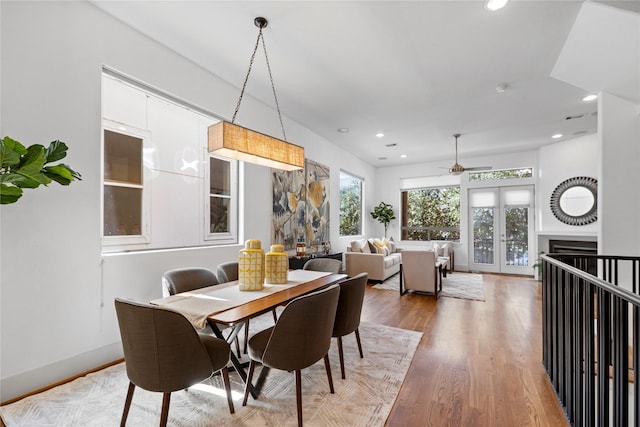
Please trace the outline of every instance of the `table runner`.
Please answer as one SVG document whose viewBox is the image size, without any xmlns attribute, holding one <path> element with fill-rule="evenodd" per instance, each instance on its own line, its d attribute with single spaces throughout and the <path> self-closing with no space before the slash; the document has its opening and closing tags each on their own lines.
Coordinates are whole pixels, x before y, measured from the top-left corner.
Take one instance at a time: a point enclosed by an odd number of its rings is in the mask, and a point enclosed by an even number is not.
<svg viewBox="0 0 640 427">
<path fill-rule="evenodd" d="M 306 270 L 294 270 L 289 271 L 287 284 L 276 285 L 270 284 L 265 284 L 263 289 L 258 291 L 239 291 L 238 282 L 232 282 L 228 284 L 216 285 L 178 294 L 164 298 L 153 300 L 150 303 L 170 308 L 181 313 L 197 328 L 204 328 L 207 324 L 207 317 L 213 314 L 219 313 L 244 304 L 290 288 L 331 274 L 330 272 L 322 272 Z"/>
</svg>

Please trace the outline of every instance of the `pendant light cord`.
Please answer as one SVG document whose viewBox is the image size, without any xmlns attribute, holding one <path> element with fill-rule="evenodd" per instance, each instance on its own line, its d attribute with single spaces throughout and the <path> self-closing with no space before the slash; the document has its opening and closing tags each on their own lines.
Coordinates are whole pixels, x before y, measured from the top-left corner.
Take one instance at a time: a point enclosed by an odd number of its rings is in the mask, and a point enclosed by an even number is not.
<svg viewBox="0 0 640 427">
<path fill-rule="evenodd" d="M 262 32 L 263 26 L 267 25 L 265 20 L 263 25 L 259 26 L 259 32 L 253 52 L 251 56 L 248 71 L 245 78 L 237 104 L 233 115 L 231 123 L 234 123 L 240 107 L 254 61 L 259 44 L 261 40 L 265 56 L 266 63 L 274 97 L 276 107 L 283 135 L 283 140 L 287 141 L 286 135 L 278 101 L 274 82 L 268 57 L 266 46 Z"/>
</svg>

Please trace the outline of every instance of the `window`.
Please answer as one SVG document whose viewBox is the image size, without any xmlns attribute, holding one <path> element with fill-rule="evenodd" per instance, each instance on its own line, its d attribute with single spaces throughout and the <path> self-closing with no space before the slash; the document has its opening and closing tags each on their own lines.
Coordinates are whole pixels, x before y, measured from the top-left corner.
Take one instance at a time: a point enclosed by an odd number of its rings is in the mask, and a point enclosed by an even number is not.
<svg viewBox="0 0 640 427">
<path fill-rule="evenodd" d="M 406 190 L 401 191 L 402 209 L 402 240 L 414 240 L 418 241 L 435 240 L 459 240 L 460 236 L 460 186 L 453 187 L 437 187 Z"/>
<path fill-rule="evenodd" d="M 351 236 L 363 234 L 362 229 L 362 192 L 363 180 L 353 176 L 341 170 L 340 175 L 340 236 Z"/>
<path fill-rule="evenodd" d="M 497 170 L 478 172 L 473 172 L 469 174 L 469 181 L 484 181 L 502 179 L 512 179 L 529 178 L 533 176 L 533 168 L 520 168 L 518 169 L 513 169 Z"/>
<path fill-rule="evenodd" d="M 121 76 L 113 75 L 107 70 L 103 75 L 102 86 L 103 146 L 103 248 L 104 252 L 192 247 L 216 244 L 232 244 L 238 242 L 238 161 L 210 155 L 207 149 L 207 128 L 219 120 L 196 107 Z"/>
<path fill-rule="evenodd" d="M 237 195 L 237 162 L 211 155 L 209 157 L 209 171 L 208 176 L 209 186 L 208 203 L 206 224 L 207 234 L 207 240 L 214 240 L 227 239 L 235 234 L 237 213 L 236 205 Z"/>
<path fill-rule="evenodd" d="M 111 123 L 106 122 L 103 135 L 104 153 L 104 171 L 103 192 L 104 208 L 103 235 L 108 239 L 119 242 L 138 243 L 147 241 L 146 228 L 146 218 L 143 201 L 146 194 L 144 190 L 143 163 L 144 132 L 137 132 L 129 130 L 129 133 L 125 133 L 121 130 L 116 131 Z"/>
</svg>

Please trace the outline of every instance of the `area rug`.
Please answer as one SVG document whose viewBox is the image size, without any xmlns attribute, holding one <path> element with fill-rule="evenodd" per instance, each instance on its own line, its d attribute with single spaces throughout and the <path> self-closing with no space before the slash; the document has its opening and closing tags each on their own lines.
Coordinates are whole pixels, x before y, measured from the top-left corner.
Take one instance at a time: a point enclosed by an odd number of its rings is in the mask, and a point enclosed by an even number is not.
<svg viewBox="0 0 640 427">
<path fill-rule="evenodd" d="M 447 275 L 442 282 L 442 290 L 439 296 L 444 297 L 482 301 L 485 301 L 483 279 L 482 274 L 455 272 Z M 382 283 L 374 285 L 372 288 L 388 290 L 399 292 L 399 274 L 396 274 Z"/>
<path fill-rule="evenodd" d="M 323 360 L 302 372 L 303 387 L 302 394 L 304 425 L 312 426 L 383 426 L 394 403 L 421 337 L 422 333 L 363 322 L 360 327 L 364 358 L 359 357 L 354 335 L 343 338 L 345 353 L 346 379 L 341 380 L 336 341 L 332 343 L 330 354 L 335 394 L 330 394 Z M 128 385 L 125 367 L 122 363 L 0 408 L 0 412 L 7 426 L 16 427 L 69 426 L 98 427 L 119 425 Z M 247 407 L 241 407 L 243 386 L 236 372 L 230 373 L 236 414 L 230 414 L 220 376 L 216 376 L 187 391 L 173 392 L 171 399 L 168 425 L 189 427 L 206 426 L 297 426 L 294 373 L 271 370 L 257 401 L 250 397 Z M 136 388 L 127 423 L 128 426 L 150 426 L 159 424 L 162 395 Z M 259 321 L 252 320 L 251 333 L 274 324 L 270 312 Z"/>
</svg>

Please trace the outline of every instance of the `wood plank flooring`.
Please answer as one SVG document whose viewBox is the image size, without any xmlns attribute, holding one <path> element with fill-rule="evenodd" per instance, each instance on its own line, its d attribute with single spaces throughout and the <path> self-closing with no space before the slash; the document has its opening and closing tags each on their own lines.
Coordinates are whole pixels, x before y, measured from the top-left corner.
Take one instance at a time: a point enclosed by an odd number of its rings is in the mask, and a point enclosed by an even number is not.
<svg viewBox="0 0 640 427">
<path fill-rule="evenodd" d="M 486 302 L 441 297 L 437 300 L 433 297 L 407 294 L 401 297 L 397 292 L 367 288 L 361 320 L 422 332 L 423 336 L 398 397 L 387 421 L 387 426 L 569 426 L 568 422 L 552 388 L 542 365 L 541 324 L 541 296 L 540 283 L 530 278 L 484 274 L 483 278 Z M 366 342 L 362 342 L 366 358 Z"/>
</svg>

